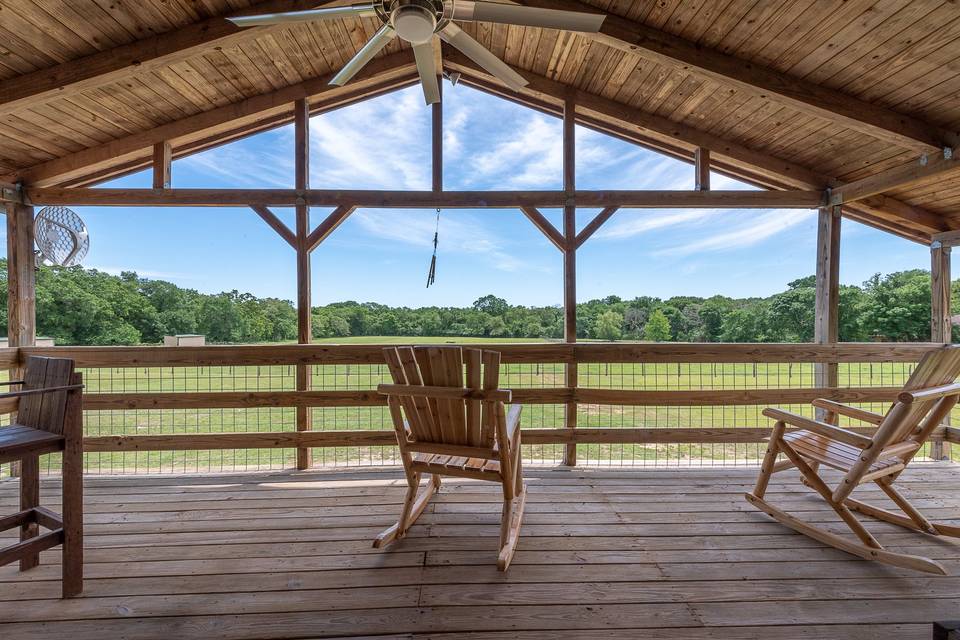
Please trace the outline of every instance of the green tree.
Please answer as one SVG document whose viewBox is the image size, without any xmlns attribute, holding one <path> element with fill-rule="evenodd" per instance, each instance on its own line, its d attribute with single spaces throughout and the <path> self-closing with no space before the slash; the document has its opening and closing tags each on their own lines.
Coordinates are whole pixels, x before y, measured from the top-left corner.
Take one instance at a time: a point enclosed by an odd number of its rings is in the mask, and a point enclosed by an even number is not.
<svg viewBox="0 0 960 640">
<path fill-rule="evenodd" d="M 614 341 L 619 340 L 622 336 L 622 329 L 624 317 L 621 314 L 614 311 L 605 311 L 597 317 L 595 329 L 595 336 L 603 340 Z"/>
<path fill-rule="evenodd" d="M 656 342 L 663 342 L 671 340 L 670 324 L 669 320 L 662 310 L 658 308 L 652 312 L 644 328 L 644 336 L 646 340 Z"/>
</svg>

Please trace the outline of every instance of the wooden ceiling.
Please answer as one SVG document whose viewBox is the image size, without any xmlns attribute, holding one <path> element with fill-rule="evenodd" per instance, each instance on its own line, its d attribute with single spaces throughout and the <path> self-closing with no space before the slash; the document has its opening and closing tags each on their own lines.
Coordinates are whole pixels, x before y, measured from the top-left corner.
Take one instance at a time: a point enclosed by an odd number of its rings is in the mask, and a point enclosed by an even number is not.
<svg viewBox="0 0 960 640">
<path fill-rule="evenodd" d="M 462 72 L 466 83 L 556 114 L 572 96 L 580 122 L 688 160 L 697 146 L 709 147 L 716 169 L 771 188 L 828 188 L 919 163 L 922 155 L 940 160 L 944 147 L 960 147 L 960 5 L 951 0 L 586 0 L 519 0 L 524 5 L 607 12 L 602 33 L 588 35 L 483 23 L 463 24 L 465 29 L 532 82 L 516 95 L 453 50 L 443 49 L 445 67 Z M 396 40 L 347 88 L 331 88 L 325 83 L 366 41 L 379 26 L 372 20 L 349 20 L 238 30 L 219 16 L 242 12 L 297 10 L 334 3 L 309 0 L 0 0 L 0 180 L 43 186 L 84 186 L 149 165 L 152 144 L 169 140 L 177 157 L 290 121 L 292 100 L 307 96 L 315 113 L 416 82 L 412 54 Z M 944 170 L 848 205 L 845 214 L 915 240 L 927 241 L 937 232 L 960 228 L 960 172 L 950 162 Z"/>
</svg>

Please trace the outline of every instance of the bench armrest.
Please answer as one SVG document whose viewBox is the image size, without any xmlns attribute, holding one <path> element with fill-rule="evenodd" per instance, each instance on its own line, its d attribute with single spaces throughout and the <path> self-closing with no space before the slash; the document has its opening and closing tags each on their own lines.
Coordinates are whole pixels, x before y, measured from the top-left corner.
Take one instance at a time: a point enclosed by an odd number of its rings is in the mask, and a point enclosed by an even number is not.
<svg viewBox="0 0 960 640">
<path fill-rule="evenodd" d="M 853 407 L 825 399 L 816 399 L 811 403 L 815 407 L 820 408 L 830 412 L 878 425 L 883 421 L 884 416 L 870 411 Z"/>
<path fill-rule="evenodd" d="M 0 394 L 0 400 L 11 398 L 17 398 L 26 396 L 43 394 L 64 391 L 80 390 L 84 388 L 84 384 L 75 384 L 73 385 L 67 385 L 43 388 L 31 389 L 1 393 Z"/>
<path fill-rule="evenodd" d="M 774 408 L 767 408 L 762 411 L 765 416 L 808 431 L 863 449 L 869 448 L 874 444 L 872 439 L 849 430 L 826 423 L 810 419 L 800 415 Z"/>
</svg>

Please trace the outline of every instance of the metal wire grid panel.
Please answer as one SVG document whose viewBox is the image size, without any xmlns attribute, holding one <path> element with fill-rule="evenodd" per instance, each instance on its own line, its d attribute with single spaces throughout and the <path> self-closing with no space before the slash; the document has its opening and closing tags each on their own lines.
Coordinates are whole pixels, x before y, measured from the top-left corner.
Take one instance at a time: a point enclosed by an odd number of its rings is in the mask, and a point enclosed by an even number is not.
<svg viewBox="0 0 960 640">
<path fill-rule="evenodd" d="M 138 393 L 159 392 L 176 393 L 242 391 L 287 391 L 295 389 L 295 365 L 277 365 L 271 366 L 171 367 L 82 369 L 86 393 Z M 84 430 L 86 436 L 200 434 L 230 432 L 273 432 L 295 430 L 295 408 L 258 407 L 254 408 L 213 408 L 94 410 L 85 411 Z M 85 455 L 86 473 L 175 473 L 287 468 L 295 463 L 295 449 L 238 449 L 234 450 L 124 452 L 92 452 Z M 56 468 L 58 461 L 51 455 L 46 469 Z"/>
<path fill-rule="evenodd" d="M 816 384 L 814 363 L 581 363 L 578 368 L 579 387 L 643 391 L 701 391 L 814 388 Z M 770 428 L 770 420 L 762 415 L 762 405 L 647 406 L 581 404 L 578 408 L 578 427 L 704 429 Z M 578 444 L 578 464 L 611 466 L 713 466 L 759 464 L 767 446 L 762 443 L 672 443 L 664 444 Z M 904 383 L 914 368 L 914 363 L 844 363 L 839 365 L 839 387 L 897 387 Z M 772 404 L 813 418 L 813 409 L 807 404 Z M 883 414 L 889 406 L 884 403 L 863 403 L 855 405 Z M 843 425 L 870 426 L 845 419 Z"/>
<path fill-rule="evenodd" d="M 585 388 L 660 391 L 697 391 L 814 388 L 814 365 L 810 363 L 757 363 L 579 363 L 579 386 Z M 295 389 L 295 365 L 256 366 L 99 368 L 82 369 L 87 393 L 206 392 L 233 391 L 290 391 Z M 199 434 L 227 432 L 275 432 L 296 430 L 296 409 L 271 407 L 236 409 L 137 409 L 85 411 L 86 436 Z M 139 452 L 91 452 L 86 455 L 87 473 L 176 473 L 289 468 L 295 465 L 295 449 L 241 449 L 237 450 Z M 726 429 L 768 427 L 770 421 L 761 415 L 762 406 L 645 406 L 580 404 L 578 412 L 579 427 Z M 662 465 L 715 466 L 758 463 L 766 446 L 760 443 L 694 443 L 686 444 L 578 444 L 579 465 L 646 466 Z M 372 390 L 390 379 L 386 366 L 373 364 L 313 365 L 311 390 Z M 312 428 L 317 431 L 388 430 L 393 428 L 385 406 L 312 408 Z M 912 363 L 846 363 L 839 366 L 840 387 L 896 387 L 902 385 L 914 368 Z M 314 448 L 313 459 L 315 466 L 383 466 L 399 464 L 396 447 L 388 446 Z M 514 363 L 501 365 L 501 387 L 515 389 L 564 387 L 564 365 L 560 363 Z M 552 429 L 564 427 L 564 404 L 530 404 L 523 409 L 522 428 Z M 523 456 L 528 464 L 556 464 L 561 461 L 564 445 L 524 445 Z M 47 456 L 43 468 L 49 472 L 59 469 L 59 457 Z M 886 403 L 864 403 L 856 406 L 883 413 Z M 809 405 L 778 405 L 811 416 Z M 0 478 L 10 474 L 9 464 L 0 469 Z"/>
<path fill-rule="evenodd" d="M 378 384 L 391 382 L 391 376 L 385 364 L 339 364 L 335 365 L 320 365 L 312 367 L 311 389 L 316 391 L 375 390 Z M 372 430 L 394 430 L 387 408 L 383 406 L 366 406 L 362 407 L 316 407 L 312 409 L 312 429 L 317 431 Z M 400 461 L 397 446 L 370 446 L 326 447 L 312 449 L 313 465 L 318 466 L 350 467 L 399 465 Z"/>
</svg>

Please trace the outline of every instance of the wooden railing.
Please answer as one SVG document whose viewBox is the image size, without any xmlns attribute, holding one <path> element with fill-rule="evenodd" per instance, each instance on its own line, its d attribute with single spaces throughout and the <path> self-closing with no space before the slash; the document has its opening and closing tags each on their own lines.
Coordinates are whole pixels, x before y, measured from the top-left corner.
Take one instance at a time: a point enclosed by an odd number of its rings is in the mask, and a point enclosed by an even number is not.
<svg viewBox="0 0 960 640">
<path fill-rule="evenodd" d="M 909 370 L 903 367 L 916 362 L 933 344 L 814 344 L 551 344 L 483 345 L 501 352 L 504 368 L 578 363 L 581 371 L 580 386 L 544 385 L 544 375 L 529 375 L 539 386 L 512 385 L 514 401 L 527 405 L 562 405 L 634 407 L 712 407 L 805 405 L 818 396 L 854 404 L 890 402 Z M 380 345 L 259 345 L 195 347 L 36 347 L 0 350 L 0 365 L 12 369 L 34 354 L 74 357 L 79 368 L 88 371 L 84 407 L 87 411 L 198 409 L 249 409 L 267 407 L 384 407 L 384 399 L 375 392 L 375 382 L 385 376 Z M 88 452 L 206 450 L 219 449 L 370 446 L 394 444 L 394 433 L 388 428 L 298 432 L 293 430 L 248 432 L 88 435 L 83 445 Z M 301 364 L 323 367 L 338 365 L 365 367 L 369 388 L 295 390 L 277 375 L 269 390 L 163 390 L 163 379 L 157 378 L 161 390 L 139 390 L 150 385 L 152 369 L 170 369 L 173 382 L 184 368 L 258 368 L 289 367 Z M 613 443 L 750 443 L 760 441 L 768 432 L 767 426 L 713 425 L 706 427 L 649 425 L 642 422 L 625 426 L 567 428 L 563 425 L 525 429 L 523 437 L 526 444 Z M 693 371 L 703 380 L 703 364 L 721 368 L 705 388 L 625 388 L 611 388 L 609 371 L 602 386 L 589 387 L 590 367 L 618 365 L 621 379 L 630 367 L 650 366 L 656 383 L 659 365 L 677 365 L 678 380 Z M 844 385 L 834 388 L 818 388 L 804 384 L 814 363 L 858 367 L 876 363 L 880 374 L 870 376 L 870 384 Z M 736 374 L 738 364 L 765 367 L 767 381 L 775 370 L 775 386 L 763 389 L 762 380 L 740 385 L 736 381 L 750 379 L 748 374 Z M 89 373 L 94 370 L 117 372 L 124 385 L 133 379 L 133 389 L 118 392 Z M 956 429 L 941 429 L 934 439 L 960 443 Z M 715 388 L 717 378 L 733 380 L 722 388 Z M 847 375 L 847 382 L 862 382 L 863 375 Z M 142 370 L 146 385 L 138 382 L 137 370 Z M 640 386 L 665 386 L 648 383 L 646 373 Z M 783 365 L 797 367 L 781 375 Z M 314 377 L 323 386 L 323 374 Z M 884 369 L 899 363 L 901 369 Z M 783 387 L 796 379 L 801 383 Z"/>
<path fill-rule="evenodd" d="M 546 344 L 483 345 L 501 352 L 506 384 L 512 388 L 515 402 L 527 405 L 574 405 L 587 412 L 616 406 L 621 424 L 592 427 L 581 418 L 579 428 L 567 428 L 562 422 L 563 411 L 556 411 L 551 425 L 525 425 L 523 439 L 526 444 L 571 444 L 756 443 L 769 433 L 765 419 L 743 427 L 735 418 L 714 418 L 718 423 L 682 426 L 682 407 L 749 407 L 805 405 L 818 396 L 855 404 L 890 402 L 917 359 L 934 345 L 901 343 L 820 345 L 804 344 Z M 387 378 L 379 345 L 260 345 L 254 346 L 166 347 L 72 347 L 0 349 L 0 365 L 12 370 L 34 354 L 72 357 L 86 374 L 85 408 L 88 412 L 316 407 L 320 408 L 381 407 L 386 403 L 375 391 L 376 382 Z M 87 452 L 163 451 L 375 446 L 394 444 L 394 434 L 387 421 L 373 429 L 328 429 L 321 431 L 274 430 L 147 434 L 125 433 L 87 435 L 84 445 Z M 351 365 L 354 377 L 363 376 L 363 388 L 324 388 L 324 366 L 335 371 L 338 365 Z M 283 369 L 300 365 L 319 366 L 313 389 L 299 392 Z M 814 388 L 813 366 L 833 363 L 840 366 L 840 387 Z M 679 419 L 648 424 L 641 410 L 654 412 L 665 407 L 676 408 Z M 577 363 L 580 373 L 579 386 L 565 386 L 561 364 Z M 960 442 L 957 429 L 943 428 L 934 435 L 935 441 Z M 266 390 L 248 388 L 253 371 Z M 511 374 L 517 381 L 527 376 L 529 385 L 510 383 Z M 590 386 L 592 378 L 602 383 Z"/>
</svg>

